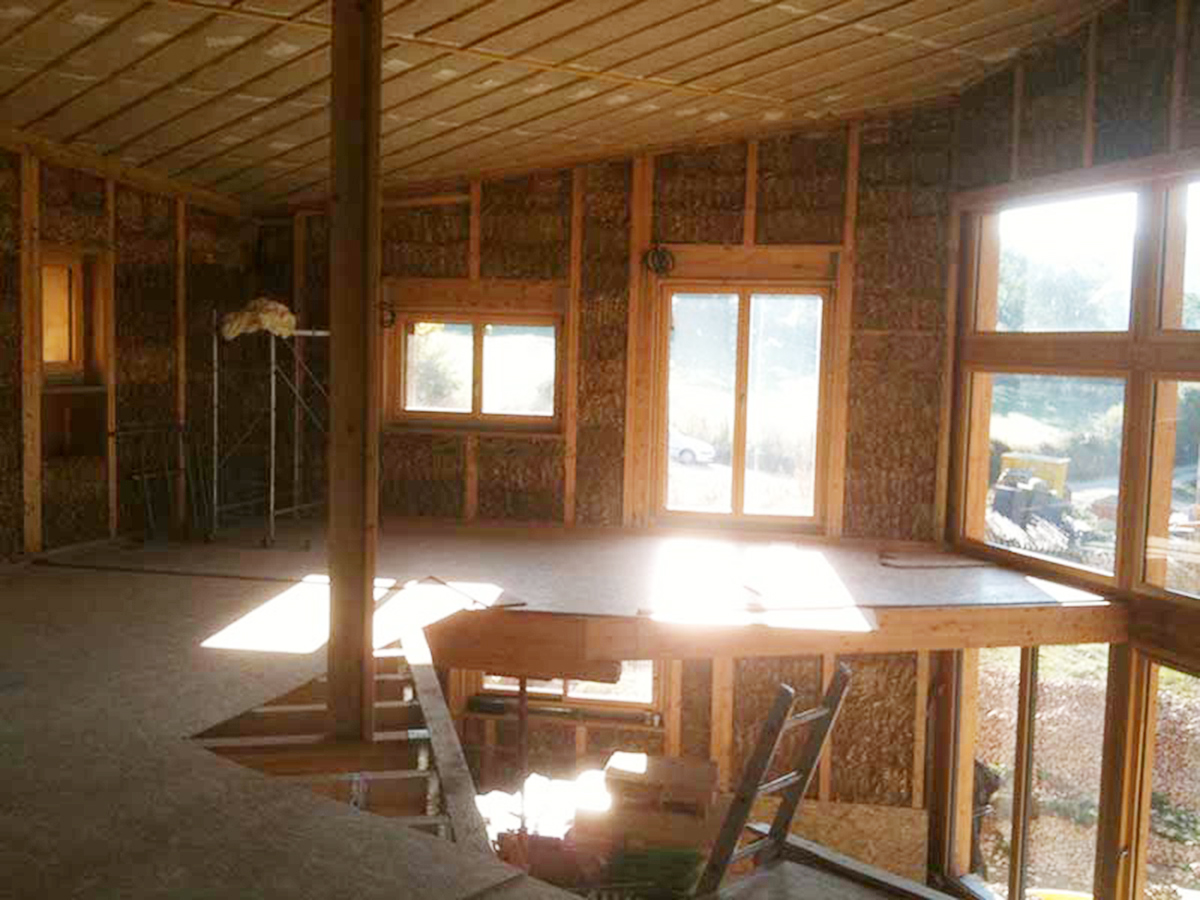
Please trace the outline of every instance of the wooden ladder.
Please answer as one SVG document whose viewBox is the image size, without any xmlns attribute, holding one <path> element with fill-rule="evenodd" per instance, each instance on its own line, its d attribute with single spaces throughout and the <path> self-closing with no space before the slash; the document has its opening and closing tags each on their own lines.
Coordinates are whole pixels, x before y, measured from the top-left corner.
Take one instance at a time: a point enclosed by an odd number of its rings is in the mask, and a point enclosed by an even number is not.
<svg viewBox="0 0 1200 900">
<path fill-rule="evenodd" d="M 695 890 L 695 896 L 703 897 L 716 892 L 730 864 L 751 855 L 759 865 L 780 857 L 790 831 L 791 824 L 801 800 L 807 792 L 841 707 L 850 679 L 850 669 L 839 663 L 820 706 L 800 713 L 792 714 L 796 693 L 789 685 L 781 684 L 775 700 L 761 731 L 755 748 L 744 769 L 741 781 L 715 841 L 707 863 Z M 781 800 L 768 835 L 738 848 L 737 844 L 746 826 L 755 801 L 759 796 L 781 793 Z M 762 780 L 773 762 L 781 736 L 799 726 L 809 726 L 794 769 L 769 781 Z"/>
</svg>

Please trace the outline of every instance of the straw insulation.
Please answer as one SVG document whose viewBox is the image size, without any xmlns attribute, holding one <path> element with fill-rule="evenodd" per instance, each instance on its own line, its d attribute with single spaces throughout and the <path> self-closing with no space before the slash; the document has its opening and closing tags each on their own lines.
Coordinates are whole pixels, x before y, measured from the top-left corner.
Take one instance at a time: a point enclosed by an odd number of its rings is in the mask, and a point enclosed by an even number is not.
<svg viewBox="0 0 1200 900">
<path fill-rule="evenodd" d="M 116 421 L 118 430 L 170 425 L 175 419 L 176 259 L 174 201 L 120 186 L 116 193 L 115 333 L 116 337 Z M 142 437 L 119 437 L 117 446 L 119 522 L 122 532 L 137 532 L 143 528 L 144 511 L 141 486 L 130 477 L 149 462 L 159 471 L 174 459 L 164 441 L 151 441 L 143 458 Z M 161 509 L 161 493 L 170 490 L 159 481 L 151 487 L 158 497 L 156 509 Z"/>
<path fill-rule="evenodd" d="M 1173 60 L 1175 4 L 1156 0 L 1133 0 L 1113 7 L 1100 16 L 1097 76 L 1095 163 L 1100 164 L 1154 154 L 1167 150 L 1168 113 Z"/>
<path fill-rule="evenodd" d="M 465 440 L 462 436 L 415 433 L 385 432 L 381 438 L 381 509 L 385 514 L 405 516 L 427 516 L 450 519 L 460 518 L 463 512 L 465 473 Z"/>
<path fill-rule="evenodd" d="M 624 437 L 629 277 L 629 248 L 631 164 L 625 161 L 591 165 L 584 168 L 584 223 L 580 321 L 576 496 L 577 522 L 588 525 L 620 525 L 622 514 Z"/>
<path fill-rule="evenodd" d="M 858 250 L 850 366 L 845 528 L 847 535 L 916 540 L 932 540 L 938 430 L 941 401 L 941 361 L 944 342 L 945 249 L 952 126 L 948 110 L 931 110 L 869 124 L 862 133 L 859 211 L 856 236 Z"/>
<path fill-rule="evenodd" d="M 80 249 L 107 249 L 106 187 L 104 179 L 95 175 L 42 162 L 40 169 L 40 210 L 39 237 L 44 242 L 68 245 Z"/>
<path fill-rule="evenodd" d="M 757 214 L 756 243 L 763 244 L 841 243 L 844 224 L 847 152 L 847 136 L 844 127 L 830 132 L 802 132 L 760 140 L 758 152 Z"/>
<path fill-rule="evenodd" d="M 48 549 L 108 537 L 108 490 L 106 458 L 102 455 L 47 456 L 43 465 L 43 546 Z M 101 415 L 99 423 L 103 434 L 104 419 Z"/>
<path fill-rule="evenodd" d="M 963 93 L 961 99 L 956 181 L 959 188 L 967 189 L 1007 182 L 1011 174 L 1011 156 L 1014 74 L 1010 66 L 983 80 Z"/>
<path fill-rule="evenodd" d="M 470 237 L 470 206 L 467 202 L 423 207 L 384 208 L 382 223 L 382 271 L 384 276 L 460 278 L 467 278 Z"/>
<path fill-rule="evenodd" d="M 753 752 L 764 723 L 776 698 L 780 684 L 787 684 L 796 691 L 796 712 L 818 706 L 821 695 L 821 660 L 819 656 L 796 657 L 748 658 L 735 660 L 732 771 L 740 773 Z M 776 777 L 796 768 L 799 750 L 807 733 L 802 728 L 781 737 L 776 758 L 766 777 Z"/>
<path fill-rule="evenodd" d="M 10 413 L 0 417 L 0 470 L 8 474 L 0 480 L 0 559 L 19 552 L 23 545 L 23 511 L 21 470 L 23 450 L 21 421 L 22 391 L 20 280 L 20 156 L 0 152 L 0 404 Z"/>
<path fill-rule="evenodd" d="M 478 443 L 478 516 L 484 520 L 561 521 L 563 514 L 563 446 L 560 440 L 514 437 L 482 437 Z"/>
<path fill-rule="evenodd" d="M 571 174 L 569 170 L 538 173 L 523 177 L 484 183 L 482 190 L 481 221 L 481 273 L 483 277 L 557 280 L 567 278 L 569 266 L 571 201 Z"/>
<path fill-rule="evenodd" d="M 1020 178 L 1034 177 L 1077 168 L 1082 165 L 1086 90 L 1087 30 L 1083 29 L 1032 54 L 1024 62 L 1024 88 L 1018 162 Z"/>
<path fill-rule="evenodd" d="M 911 805 L 915 725 L 916 681 L 917 666 L 915 653 L 846 656 L 838 658 L 852 669 L 851 682 L 837 723 L 832 735 L 832 799 L 845 803 L 867 803 L 891 806 Z"/>
<path fill-rule="evenodd" d="M 659 243 L 741 244 L 743 234 L 745 205 L 747 144 L 741 142 L 662 155 L 655 158 L 653 237 Z"/>
</svg>

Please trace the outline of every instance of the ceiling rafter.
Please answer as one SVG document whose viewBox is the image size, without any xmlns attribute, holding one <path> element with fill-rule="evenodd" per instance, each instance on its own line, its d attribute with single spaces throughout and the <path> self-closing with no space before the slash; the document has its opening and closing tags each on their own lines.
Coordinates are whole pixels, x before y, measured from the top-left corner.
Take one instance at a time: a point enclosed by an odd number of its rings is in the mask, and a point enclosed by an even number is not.
<svg viewBox="0 0 1200 900">
<path fill-rule="evenodd" d="M 530 23 L 568 5 L 574 0 L 561 0 L 551 6 L 530 14 L 476 39 L 476 43 L 492 39 L 510 30 Z M 490 70 L 500 64 L 492 64 L 481 69 L 446 83 L 437 85 L 412 97 L 405 98 L 402 102 L 407 103 L 444 89 L 450 84 L 456 84 L 465 78 L 476 78 L 482 73 Z M 396 78 L 408 76 L 412 74 L 420 68 L 446 58 L 446 54 L 435 57 L 394 76 L 384 79 L 382 83 L 386 85 Z M 321 108 L 312 110 L 275 129 L 274 133 L 287 127 L 291 127 L 296 123 L 321 114 L 326 114 L 329 108 L 327 104 Z M 207 157 L 200 163 L 193 163 L 184 168 L 173 173 L 172 177 L 194 169 L 198 165 L 209 161 L 221 154 L 218 152 Z M 198 142 L 200 140 L 228 127 L 232 127 L 232 123 L 227 123 L 214 129 L 192 143 Z M 243 142 L 237 146 L 259 140 L 274 132 L 270 131 L 260 134 Z M 632 0 L 617 10 L 624 10 L 644 2 L 646 0 Z M 396 48 L 398 44 L 393 43 L 385 45 L 382 52 L 385 54 Z M 313 87 L 329 82 L 329 75 L 313 83 Z M 573 28 L 555 35 L 551 40 L 557 39 L 563 35 L 568 34 L 579 26 L 574 26 Z M 177 152 L 186 145 L 180 145 L 169 153 L 165 153 L 155 159 Z M 594 22 L 608 17 L 611 13 L 594 17 L 590 21 Z M 427 27 L 424 31 L 444 25 L 445 21 Z M 389 111 L 385 109 L 381 112 L 385 114 Z M 233 148 L 226 148 L 226 153 Z M 284 102 L 281 98 L 277 103 Z M 151 160 L 147 164 L 151 163 L 156 160 Z M 290 148 L 294 151 L 298 148 Z"/>
<path fill-rule="evenodd" d="M 25 21 L 0 38 L 0 49 L 6 47 L 27 31 L 44 21 L 71 0 L 55 0 Z"/>
</svg>

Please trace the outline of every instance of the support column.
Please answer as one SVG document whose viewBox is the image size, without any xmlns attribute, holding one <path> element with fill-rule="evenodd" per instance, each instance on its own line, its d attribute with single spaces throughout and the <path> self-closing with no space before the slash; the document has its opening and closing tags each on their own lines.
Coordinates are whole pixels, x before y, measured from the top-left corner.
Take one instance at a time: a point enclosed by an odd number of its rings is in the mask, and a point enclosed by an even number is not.
<svg viewBox="0 0 1200 900">
<path fill-rule="evenodd" d="M 337 739 L 373 740 L 374 665 L 372 651 L 373 584 L 378 523 L 378 448 L 380 409 L 379 336 L 380 230 L 379 156 L 381 35 L 381 0 L 333 0 L 332 127 L 334 193 L 332 216 L 331 279 L 335 289 L 330 314 L 331 370 L 329 472 L 329 560 L 331 603 L 328 673 L 331 712 Z"/>
</svg>

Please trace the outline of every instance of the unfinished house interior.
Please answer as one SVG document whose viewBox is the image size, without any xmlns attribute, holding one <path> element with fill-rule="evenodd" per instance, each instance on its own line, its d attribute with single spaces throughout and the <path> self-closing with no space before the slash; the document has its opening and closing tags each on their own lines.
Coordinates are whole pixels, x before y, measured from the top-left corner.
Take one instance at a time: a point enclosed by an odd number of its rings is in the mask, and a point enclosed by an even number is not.
<svg viewBox="0 0 1200 900">
<path fill-rule="evenodd" d="M 586 898 L 1200 900 L 1200 0 L 0 0 L 0 896 L 19 898 Z"/>
</svg>

